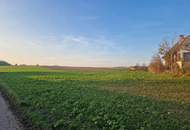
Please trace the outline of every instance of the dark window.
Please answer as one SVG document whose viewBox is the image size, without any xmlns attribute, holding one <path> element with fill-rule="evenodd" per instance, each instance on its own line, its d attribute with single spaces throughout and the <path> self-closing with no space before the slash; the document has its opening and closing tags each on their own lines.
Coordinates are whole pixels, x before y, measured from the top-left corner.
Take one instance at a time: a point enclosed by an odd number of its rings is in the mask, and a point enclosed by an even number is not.
<svg viewBox="0 0 190 130">
<path fill-rule="evenodd" d="M 183 47 L 184 50 L 190 50 L 190 43 L 186 43 Z"/>
<path fill-rule="evenodd" d="M 187 62 L 185 61 L 190 61 L 190 52 L 185 52 L 184 54 L 183 52 L 184 61 Z"/>
</svg>

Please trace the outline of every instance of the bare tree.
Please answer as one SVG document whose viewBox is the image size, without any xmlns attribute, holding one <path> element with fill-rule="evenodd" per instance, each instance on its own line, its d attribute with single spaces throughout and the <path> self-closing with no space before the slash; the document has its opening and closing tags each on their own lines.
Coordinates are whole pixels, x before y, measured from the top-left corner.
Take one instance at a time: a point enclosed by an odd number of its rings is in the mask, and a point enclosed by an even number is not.
<svg viewBox="0 0 190 130">
<path fill-rule="evenodd" d="M 160 56 L 164 56 L 170 49 L 170 44 L 167 40 L 163 40 L 160 45 L 159 48 L 159 54 Z"/>
<path fill-rule="evenodd" d="M 165 38 L 166 39 L 162 39 L 164 40 L 160 43 L 159 50 L 158 49 L 159 53 L 159 54 L 162 58 L 171 48 L 171 46 L 174 46 L 177 42 L 178 39 L 176 34 L 174 34 L 173 39 L 172 37 L 171 41 Z"/>
<path fill-rule="evenodd" d="M 149 65 L 148 70 L 153 73 L 160 73 L 164 71 L 164 67 L 161 59 L 159 54 L 155 54 L 152 58 L 152 59 Z"/>
</svg>

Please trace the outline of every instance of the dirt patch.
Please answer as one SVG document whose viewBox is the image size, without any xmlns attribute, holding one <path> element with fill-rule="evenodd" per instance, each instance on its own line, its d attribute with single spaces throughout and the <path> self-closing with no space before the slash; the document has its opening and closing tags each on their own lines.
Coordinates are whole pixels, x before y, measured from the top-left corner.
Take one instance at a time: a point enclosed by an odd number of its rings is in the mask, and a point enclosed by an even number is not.
<svg viewBox="0 0 190 130">
<path fill-rule="evenodd" d="M 61 70 L 76 71 L 113 71 L 115 69 L 119 69 L 117 68 L 113 68 L 109 67 L 111 68 L 105 67 L 79 67 L 65 66 L 40 66 L 41 68 L 45 68 L 55 70 Z"/>
<path fill-rule="evenodd" d="M 185 90 L 185 89 L 181 87 L 181 88 L 169 87 L 153 87 L 141 86 L 136 87 L 120 86 L 115 87 L 111 86 L 106 86 L 108 87 L 101 87 L 100 89 L 106 90 L 114 92 L 125 93 L 127 93 L 131 95 L 138 96 L 148 97 L 156 100 L 169 101 L 174 101 L 184 103 L 190 103 L 190 90 L 188 89 Z"/>
<path fill-rule="evenodd" d="M 9 104 L 5 101 L 1 93 L 0 94 L 0 130 L 23 130 L 22 126 L 21 125 L 17 119 L 13 114 L 9 108 Z"/>
</svg>

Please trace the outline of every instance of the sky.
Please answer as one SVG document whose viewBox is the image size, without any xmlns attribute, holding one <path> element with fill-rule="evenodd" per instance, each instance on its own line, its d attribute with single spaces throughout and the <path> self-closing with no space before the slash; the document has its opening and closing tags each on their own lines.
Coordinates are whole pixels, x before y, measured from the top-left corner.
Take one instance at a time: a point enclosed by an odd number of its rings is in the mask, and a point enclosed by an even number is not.
<svg viewBox="0 0 190 130">
<path fill-rule="evenodd" d="M 13 64 L 29 64 L 74 66 L 112 67 L 117 66 L 128 66 L 138 64 L 148 64 L 153 54 L 157 52 L 160 42 L 164 39 L 170 40 L 174 37 L 176 37 L 181 34 L 188 35 L 190 34 L 190 19 L 189 14 L 190 10 L 189 6 L 190 2 L 189 0 L 111 0 L 0 0 L 0 60 L 5 60 Z"/>
</svg>

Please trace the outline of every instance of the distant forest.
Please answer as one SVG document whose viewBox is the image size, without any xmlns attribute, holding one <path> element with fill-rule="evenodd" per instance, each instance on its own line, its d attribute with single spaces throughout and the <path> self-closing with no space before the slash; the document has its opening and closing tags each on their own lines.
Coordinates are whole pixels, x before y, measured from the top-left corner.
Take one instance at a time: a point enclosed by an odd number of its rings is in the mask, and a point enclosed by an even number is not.
<svg viewBox="0 0 190 130">
<path fill-rule="evenodd" d="M 0 61 L 0 66 L 10 66 L 11 64 L 5 61 Z"/>
</svg>

